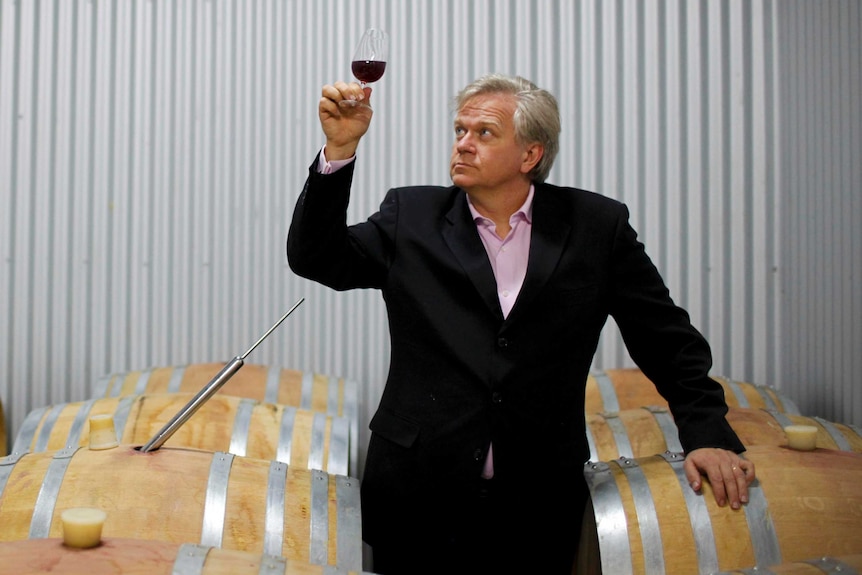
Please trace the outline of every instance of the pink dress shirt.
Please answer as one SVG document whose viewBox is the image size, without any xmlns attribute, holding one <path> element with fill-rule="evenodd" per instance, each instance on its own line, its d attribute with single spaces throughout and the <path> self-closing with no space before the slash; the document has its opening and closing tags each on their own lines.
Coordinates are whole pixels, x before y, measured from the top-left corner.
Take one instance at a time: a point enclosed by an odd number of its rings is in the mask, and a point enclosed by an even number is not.
<svg viewBox="0 0 862 575">
<path fill-rule="evenodd" d="M 511 216 L 509 221 L 511 229 L 505 238 L 501 238 L 496 232 L 496 227 L 492 220 L 480 215 L 468 199 L 469 208 L 477 225 L 477 229 L 485 247 L 496 279 L 498 295 L 504 318 L 508 316 L 520 291 L 525 277 L 528 261 L 532 223 L 532 202 L 535 188 L 531 185 L 527 198 L 521 208 Z M 493 445 L 490 445 L 481 476 L 487 480 L 493 477 Z"/>
</svg>

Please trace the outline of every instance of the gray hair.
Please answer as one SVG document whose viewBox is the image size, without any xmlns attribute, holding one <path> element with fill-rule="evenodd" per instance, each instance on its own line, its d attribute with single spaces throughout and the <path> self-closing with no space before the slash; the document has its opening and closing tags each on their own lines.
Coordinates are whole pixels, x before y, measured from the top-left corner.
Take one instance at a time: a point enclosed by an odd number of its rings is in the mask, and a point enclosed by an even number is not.
<svg viewBox="0 0 862 575">
<path fill-rule="evenodd" d="M 561 125 L 559 110 L 556 98 L 549 92 L 540 88 L 530 81 L 518 76 L 508 76 L 501 74 L 488 74 L 477 79 L 462 89 L 454 98 L 454 108 L 458 112 L 467 101 L 478 95 L 499 93 L 513 95 L 516 99 L 516 109 L 514 115 L 515 136 L 518 142 L 525 143 L 539 142 L 544 148 L 543 156 L 528 175 L 533 181 L 542 182 L 547 178 L 559 149 L 559 136 Z"/>
</svg>

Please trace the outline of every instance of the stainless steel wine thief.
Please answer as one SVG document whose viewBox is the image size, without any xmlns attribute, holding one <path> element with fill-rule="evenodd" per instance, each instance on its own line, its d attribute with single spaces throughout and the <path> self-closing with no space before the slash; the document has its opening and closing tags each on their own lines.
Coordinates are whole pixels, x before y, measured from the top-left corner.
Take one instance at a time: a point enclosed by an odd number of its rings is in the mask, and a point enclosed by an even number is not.
<svg viewBox="0 0 862 575">
<path fill-rule="evenodd" d="M 305 298 L 300 298 L 285 314 L 242 355 L 236 357 L 225 365 L 203 389 L 199 392 L 145 445 L 140 448 L 140 452 L 147 452 L 158 449 L 167 441 L 180 426 L 184 423 L 243 366 L 245 358 L 268 336 L 303 302 Z"/>
</svg>

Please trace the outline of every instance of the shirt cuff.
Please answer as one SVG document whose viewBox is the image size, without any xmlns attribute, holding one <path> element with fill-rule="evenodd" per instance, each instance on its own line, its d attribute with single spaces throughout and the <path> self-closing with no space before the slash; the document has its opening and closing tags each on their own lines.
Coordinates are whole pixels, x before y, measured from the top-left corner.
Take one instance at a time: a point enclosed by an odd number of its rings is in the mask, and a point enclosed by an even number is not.
<svg viewBox="0 0 862 575">
<path fill-rule="evenodd" d="M 355 155 L 350 158 L 343 160 L 339 160 L 327 161 L 325 157 L 325 145 L 321 150 L 319 156 L 317 169 L 318 173 L 325 174 L 330 174 L 335 172 L 355 160 Z"/>
</svg>

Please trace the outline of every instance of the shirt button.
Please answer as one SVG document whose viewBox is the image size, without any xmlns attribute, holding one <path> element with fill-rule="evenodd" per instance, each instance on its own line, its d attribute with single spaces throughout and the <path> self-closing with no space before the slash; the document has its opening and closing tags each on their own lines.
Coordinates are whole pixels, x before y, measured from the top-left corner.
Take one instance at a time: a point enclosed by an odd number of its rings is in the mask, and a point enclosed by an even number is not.
<svg viewBox="0 0 862 575">
<path fill-rule="evenodd" d="M 503 292 L 502 290 L 502 295 L 505 299 L 506 298 L 509 296 L 509 292 L 508 290 L 504 290 Z"/>
</svg>

